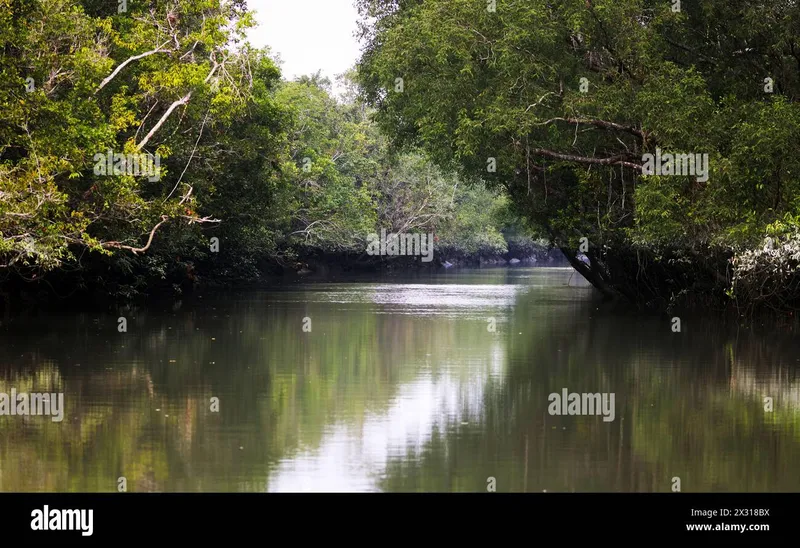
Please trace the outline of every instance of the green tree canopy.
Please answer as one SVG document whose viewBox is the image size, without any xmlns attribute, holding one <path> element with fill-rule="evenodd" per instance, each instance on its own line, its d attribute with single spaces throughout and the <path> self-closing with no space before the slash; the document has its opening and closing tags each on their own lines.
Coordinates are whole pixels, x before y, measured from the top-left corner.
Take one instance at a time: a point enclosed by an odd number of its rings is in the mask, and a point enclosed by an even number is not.
<svg viewBox="0 0 800 548">
<path fill-rule="evenodd" d="M 366 100 L 378 108 L 380 124 L 397 146 L 422 146 L 441 165 L 457 169 L 465 179 L 481 179 L 508 191 L 518 209 L 572 258 L 574 264 L 591 282 L 608 293 L 623 293 L 636 301 L 663 304 L 684 292 L 730 290 L 729 258 L 759 244 L 772 231 L 787 237 L 798 232 L 800 158 L 791 152 L 800 138 L 800 112 L 798 108 L 800 52 L 800 6 L 791 1 L 711 1 L 700 4 L 639 0 L 569 0 L 559 3 L 458 0 L 359 0 L 365 49 L 358 69 Z M 709 177 L 643 175 L 644 154 L 667 153 L 708 154 Z M 797 298 L 798 261 L 789 264 L 794 275 L 782 277 L 771 296 L 781 302 Z M 576 260 L 582 237 L 589 240 L 588 265 Z M 746 300 L 757 300 L 765 295 L 749 293 Z"/>
</svg>

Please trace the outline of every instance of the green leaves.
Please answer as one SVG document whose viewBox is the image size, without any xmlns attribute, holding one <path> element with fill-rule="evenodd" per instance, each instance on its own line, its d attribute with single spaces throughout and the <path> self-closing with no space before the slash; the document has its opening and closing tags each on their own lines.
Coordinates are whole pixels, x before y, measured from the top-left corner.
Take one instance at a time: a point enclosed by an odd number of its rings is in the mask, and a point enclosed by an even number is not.
<svg viewBox="0 0 800 548">
<path fill-rule="evenodd" d="M 635 0 L 571 0 L 556 3 L 541 1 L 504 3 L 495 13 L 479 12 L 480 3 L 431 0 L 420 4 L 383 0 L 360 0 L 361 13 L 373 15 L 358 73 L 365 99 L 378 109 L 378 121 L 397 146 L 421 145 L 440 165 L 457 167 L 463 179 L 482 179 L 507 190 L 518 208 L 551 239 L 566 242 L 577 232 L 599 245 L 606 243 L 618 251 L 620 261 L 649 248 L 656 256 L 664 246 L 699 254 L 697 262 L 704 263 L 708 245 L 729 254 L 739 245 L 755 245 L 765 226 L 785 214 L 800 214 L 796 145 L 800 140 L 800 82 L 796 38 L 800 6 L 774 1 L 753 3 L 744 0 L 683 3 L 680 13 L 672 12 L 670 3 Z M 709 155 L 709 181 L 698 181 L 689 176 L 642 177 L 643 155 L 656 149 Z M 401 94 L 383 92 L 383 82 L 394 73 L 403 75 L 414 84 Z M 486 158 L 497 159 L 497 171 L 486 173 Z"/>
<path fill-rule="evenodd" d="M 199 0 L 185 0 L 176 4 L 158 1 L 147 6 L 130 2 L 129 11 L 121 14 L 79 0 L 57 0 L 49 2 L 8 3 L 0 28 L 7 45 L 0 62 L 0 73 L 10 77 L 0 80 L 0 103 L 5 111 L 0 127 L 0 196 L 0 231 L 6 239 L 0 263 L 24 270 L 53 270 L 82 248 L 103 249 L 106 243 L 139 246 L 141 234 L 148 234 L 164 214 L 175 215 L 181 195 L 166 197 L 182 174 L 186 180 L 195 179 L 192 151 L 204 129 L 202 114 L 211 107 L 217 119 L 228 123 L 249 99 L 248 76 L 242 76 L 247 48 L 230 49 L 252 20 L 243 21 L 241 10 L 233 4 Z M 133 153 L 160 150 L 166 158 L 167 145 L 176 151 L 175 159 L 186 162 L 174 170 L 164 165 L 165 180 L 155 182 L 133 175 L 99 175 L 93 171 L 95 153 Z"/>
</svg>

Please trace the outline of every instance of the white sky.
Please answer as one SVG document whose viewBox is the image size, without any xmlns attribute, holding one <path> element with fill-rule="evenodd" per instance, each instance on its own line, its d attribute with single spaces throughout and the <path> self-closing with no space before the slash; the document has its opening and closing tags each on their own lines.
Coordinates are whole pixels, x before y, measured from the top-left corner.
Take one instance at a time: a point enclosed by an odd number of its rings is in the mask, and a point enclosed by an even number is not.
<svg viewBox="0 0 800 548">
<path fill-rule="evenodd" d="M 284 79 L 290 80 L 302 75 L 311 74 L 319 70 L 335 84 L 335 77 L 353 66 L 360 55 L 359 43 L 354 35 L 358 14 L 352 0 L 247 0 L 248 8 L 254 13 L 259 26 L 248 31 L 250 42 L 257 47 L 269 46 L 273 53 L 278 53 L 282 62 L 281 67 Z"/>
</svg>

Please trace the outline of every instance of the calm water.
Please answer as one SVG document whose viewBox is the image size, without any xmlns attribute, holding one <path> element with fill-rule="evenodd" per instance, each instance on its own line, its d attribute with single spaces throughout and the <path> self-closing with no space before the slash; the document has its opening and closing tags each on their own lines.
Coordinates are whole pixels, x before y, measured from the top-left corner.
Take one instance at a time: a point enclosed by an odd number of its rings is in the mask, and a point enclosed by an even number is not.
<svg viewBox="0 0 800 548">
<path fill-rule="evenodd" d="M 27 317 L 0 331 L 0 392 L 64 392 L 66 410 L 62 423 L 40 416 L 0 416 L 0 491 L 117 491 L 117 478 L 126 477 L 128 491 L 486 491 L 488 477 L 496 478 L 496 491 L 671 491 L 673 477 L 680 477 L 682 491 L 800 491 L 800 344 L 796 337 L 731 330 L 713 322 L 682 318 L 682 333 L 672 333 L 669 318 L 639 317 L 606 309 L 568 269 L 518 268 L 452 271 L 407 279 L 376 279 L 347 283 L 294 283 L 271 291 L 205 294 L 167 308 L 130 309 L 116 314 L 68 314 Z M 615 393 L 615 420 L 605 423 L 600 416 L 550 416 L 548 396 L 565 388 L 572 392 Z M 128 333 L 118 333 L 117 316 L 127 317 Z M 773 397 L 773 412 L 764 412 L 764 396 Z M 213 397 L 219 400 L 218 412 L 211 411 Z"/>
</svg>

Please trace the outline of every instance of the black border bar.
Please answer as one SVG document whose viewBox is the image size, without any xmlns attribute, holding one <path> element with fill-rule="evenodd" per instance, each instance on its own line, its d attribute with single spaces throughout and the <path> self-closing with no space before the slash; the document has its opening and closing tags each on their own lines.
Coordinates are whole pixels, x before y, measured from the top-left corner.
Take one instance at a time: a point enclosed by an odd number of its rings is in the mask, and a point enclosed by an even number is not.
<svg viewBox="0 0 800 548">
<path fill-rule="evenodd" d="M 497 540 L 518 537 L 533 539 L 561 538 L 570 546 L 575 539 L 653 541 L 663 539 L 680 539 L 729 543 L 756 543 L 767 540 L 795 539 L 800 531 L 800 494 L 737 494 L 673 493 L 627 494 L 580 493 L 332 494 L 121 493 L 25 494 L 0 493 L 3 541 L 75 545 L 143 541 L 220 542 L 220 546 L 237 545 L 247 539 L 264 544 L 283 543 L 294 537 L 300 540 L 367 539 L 373 537 L 378 542 L 404 537 L 420 541 L 431 537 Z M 83 536 L 80 530 L 32 530 L 36 510 L 48 510 L 92 510 L 92 536 Z M 768 526 L 769 530 L 733 530 L 731 525 Z M 692 524 L 710 524 L 711 531 L 687 530 Z"/>
</svg>

